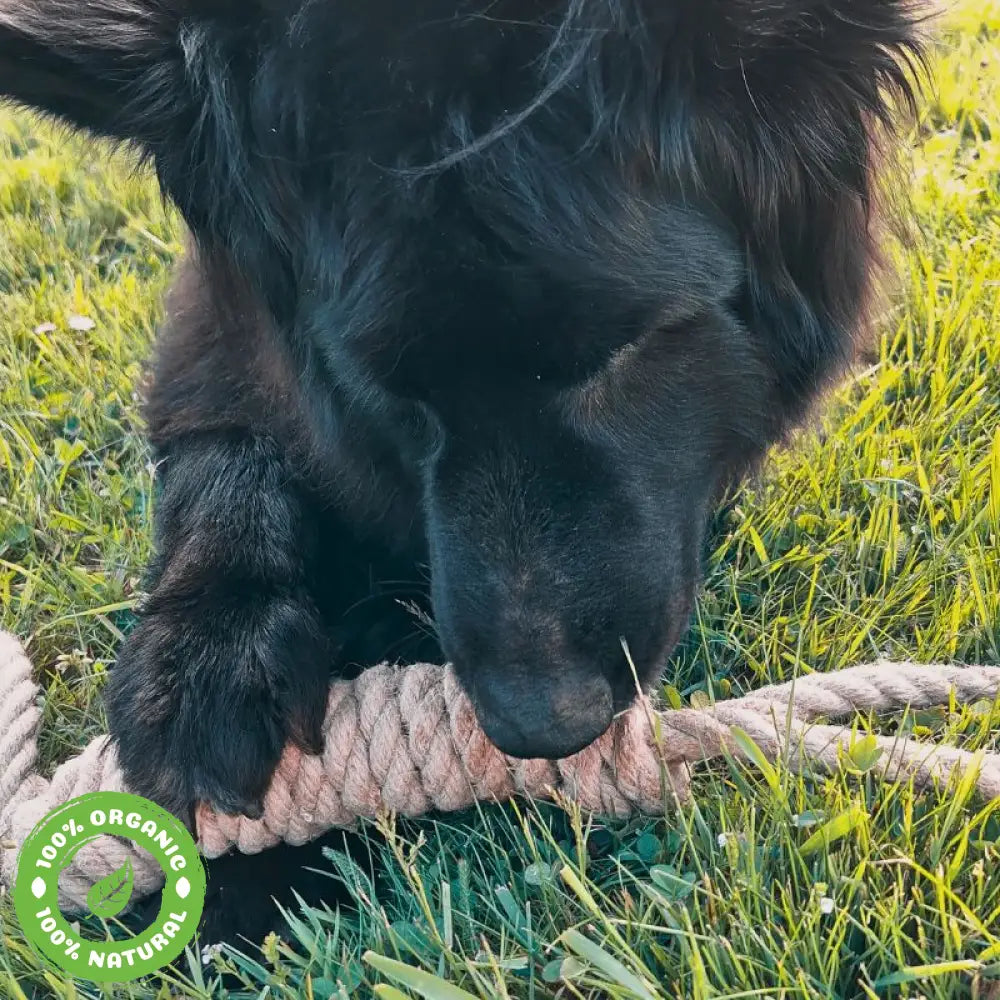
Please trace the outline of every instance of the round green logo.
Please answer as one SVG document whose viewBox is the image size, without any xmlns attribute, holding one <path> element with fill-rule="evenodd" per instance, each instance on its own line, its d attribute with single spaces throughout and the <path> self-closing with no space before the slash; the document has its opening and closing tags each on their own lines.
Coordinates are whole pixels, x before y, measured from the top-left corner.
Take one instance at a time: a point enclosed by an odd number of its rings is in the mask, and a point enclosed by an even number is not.
<svg viewBox="0 0 1000 1000">
<path fill-rule="evenodd" d="M 153 973 L 172 962 L 194 938 L 204 905 L 206 884 L 203 864 L 192 836 L 174 816 L 146 798 L 119 792 L 92 792 L 69 801 L 43 819 L 27 838 L 19 853 L 13 902 L 27 940 L 58 968 L 80 978 L 98 983 L 125 982 Z M 127 840 L 148 852 L 158 863 L 165 877 L 161 905 L 154 921 L 142 932 L 123 940 L 96 941 L 80 936 L 58 909 L 58 878 L 80 848 L 103 834 Z M 128 858 L 120 868 L 96 882 L 87 893 L 87 905 L 93 915 L 107 920 L 123 912 L 133 894 L 134 871 Z"/>
</svg>

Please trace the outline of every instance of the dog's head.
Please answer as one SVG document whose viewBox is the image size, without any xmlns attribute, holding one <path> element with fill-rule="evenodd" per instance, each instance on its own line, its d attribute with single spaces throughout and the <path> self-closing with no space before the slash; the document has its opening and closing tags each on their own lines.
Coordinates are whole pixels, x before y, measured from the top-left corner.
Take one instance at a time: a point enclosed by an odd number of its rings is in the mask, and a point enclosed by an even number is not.
<svg viewBox="0 0 1000 1000">
<path fill-rule="evenodd" d="M 0 0 L 0 91 L 107 135 L 139 142 L 207 253 L 225 253 L 260 290 L 280 326 L 294 332 L 312 360 L 351 382 L 355 406 L 406 417 L 402 444 L 422 482 L 435 615 L 443 643 L 494 741 L 513 755 L 556 757 L 588 744 L 655 674 L 685 626 L 698 579 L 702 529 L 713 498 L 793 422 L 847 356 L 863 320 L 875 258 L 872 165 L 891 97 L 908 97 L 906 63 L 916 52 L 909 0 L 534 0 L 345 4 L 295 0 Z"/>
<path fill-rule="evenodd" d="M 540 160 L 539 188 L 517 205 L 508 187 L 491 206 L 488 183 L 474 195 L 477 209 L 497 212 L 490 234 L 509 227 L 499 250 L 480 235 L 477 255 L 442 266 L 425 304 L 411 292 L 401 338 L 363 332 L 352 345 L 374 385 L 414 405 L 427 437 L 421 467 L 434 615 L 440 638 L 493 741 L 513 755 L 559 757 L 590 743 L 657 673 L 686 625 L 699 575 L 703 526 L 712 500 L 731 475 L 755 457 L 777 431 L 777 375 L 738 311 L 745 270 L 743 251 L 733 228 L 666 197 L 650 201 L 627 190 L 613 164 L 592 157 L 563 167 Z M 518 213 L 524 228 L 509 225 Z"/>
</svg>

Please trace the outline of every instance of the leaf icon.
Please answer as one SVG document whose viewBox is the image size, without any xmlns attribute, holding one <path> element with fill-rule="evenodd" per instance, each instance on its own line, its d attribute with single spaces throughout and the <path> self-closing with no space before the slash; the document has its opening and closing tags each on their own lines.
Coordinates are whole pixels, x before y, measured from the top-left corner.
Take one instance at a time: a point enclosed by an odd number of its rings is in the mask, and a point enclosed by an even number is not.
<svg viewBox="0 0 1000 1000">
<path fill-rule="evenodd" d="M 92 913 L 99 918 L 108 919 L 117 915 L 128 905 L 133 891 L 134 874 L 130 858 L 120 868 L 101 879 L 92 886 L 87 895 L 87 904 Z"/>
</svg>

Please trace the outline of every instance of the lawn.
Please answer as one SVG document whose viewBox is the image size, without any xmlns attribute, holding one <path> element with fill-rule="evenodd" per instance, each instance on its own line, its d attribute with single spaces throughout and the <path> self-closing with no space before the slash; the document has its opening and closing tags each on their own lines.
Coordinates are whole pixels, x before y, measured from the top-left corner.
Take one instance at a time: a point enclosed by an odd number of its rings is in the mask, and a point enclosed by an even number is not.
<svg viewBox="0 0 1000 1000">
<path fill-rule="evenodd" d="M 775 782 L 732 762 L 698 772 L 695 802 L 676 813 L 609 826 L 538 804 L 492 807 L 442 823 L 398 823 L 383 854 L 389 876 L 378 888 L 340 855 L 330 854 L 330 874 L 352 886 L 356 909 L 301 915 L 293 939 L 202 962 L 195 950 L 161 981 L 110 988 L 71 983 L 44 967 L 23 942 L 8 902 L 0 898 L 0 997 L 217 996 L 223 966 L 243 983 L 246 996 L 340 998 L 380 981 L 416 996 L 401 978 L 378 973 L 368 952 L 426 971 L 425 996 L 598 997 L 1000 997 L 1000 803 L 986 804 L 950 789 L 920 793 L 856 772 L 803 778 L 779 767 Z M 913 239 L 891 251 L 894 271 L 872 351 L 816 417 L 720 515 L 693 628 L 664 678 L 672 696 L 698 702 L 814 670 L 831 670 L 883 655 L 920 660 L 1000 663 L 1000 4 L 992 0 L 959 0 L 937 24 L 932 84 L 910 144 Z M 181 229 L 148 177 L 123 158 L 15 112 L 0 113 L 0 622 L 26 639 L 45 679 L 46 762 L 68 755 L 102 727 L 100 691 L 106 667 L 131 624 L 141 568 L 149 547 L 150 473 L 136 398 L 169 267 L 181 251 Z M 1000 749 L 1000 706 L 915 713 L 880 725 L 974 748 Z M 864 821 L 846 825 L 825 851 L 802 849 L 818 825 L 859 811 Z"/>
</svg>

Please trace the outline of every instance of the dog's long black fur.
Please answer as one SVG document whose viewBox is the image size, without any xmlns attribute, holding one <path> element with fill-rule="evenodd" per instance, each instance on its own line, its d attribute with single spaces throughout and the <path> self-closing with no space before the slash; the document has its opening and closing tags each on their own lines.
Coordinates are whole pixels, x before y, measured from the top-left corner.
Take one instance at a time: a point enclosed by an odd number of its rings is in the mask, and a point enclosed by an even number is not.
<svg viewBox="0 0 1000 1000">
<path fill-rule="evenodd" d="M 146 417 L 161 476 L 149 601 L 109 680 L 106 705 L 131 785 L 183 815 L 197 798 L 255 815 L 284 741 L 316 746 L 329 677 L 384 658 L 449 657 L 491 737 L 514 756 L 562 756 L 595 739 L 636 690 L 623 639 L 643 683 L 651 682 L 685 628 L 699 576 L 701 537 L 714 499 L 790 426 L 848 358 L 865 318 L 877 253 L 875 165 L 893 101 L 910 101 L 916 14 L 903 0 L 17 0 L 0 0 L 0 93 L 101 135 L 138 145 L 193 234 L 160 338 Z M 295 851 L 256 864 L 214 930 L 260 929 L 260 897 L 289 882 Z M 410 601 L 434 616 L 430 631 L 403 606 Z M 233 861 L 216 887 L 240 883 Z"/>
</svg>

